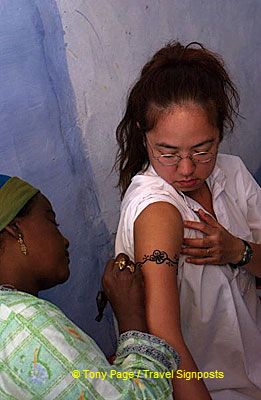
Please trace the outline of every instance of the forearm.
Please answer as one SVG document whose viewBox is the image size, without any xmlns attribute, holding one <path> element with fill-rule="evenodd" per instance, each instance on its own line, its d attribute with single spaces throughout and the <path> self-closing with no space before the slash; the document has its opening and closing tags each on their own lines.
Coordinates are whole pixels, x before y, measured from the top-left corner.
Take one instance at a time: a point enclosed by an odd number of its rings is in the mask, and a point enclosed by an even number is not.
<svg viewBox="0 0 261 400">
<path fill-rule="evenodd" d="M 187 380 L 184 378 L 177 377 L 176 374 L 173 380 L 173 384 L 175 400 L 210 400 L 211 398 L 209 393 L 202 379 L 198 379 L 194 378 Z M 188 372 L 198 372 L 198 369 L 189 351 L 185 345 L 179 347 L 181 358 L 180 362 L 179 369 L 180 370 Z"/>
<path fill-rule="evenodd" d="M 122 334 L 128 331 L 131 331 L 148 332 L 148 329 L 144 312 L 139 313 L 139 310 L 134 311 L 131 316 L 129 314 L 125 314 L 121 316 L 117 316 L 117 318 L 119 333 Z"/>
<path fill-rule="evenodd" d="M 148 325 L 151 332 L 167 341 L 180 355 L 180 359 L 179 370 L 189 372 L 189 373 L 199 371 L 185 343 L 181 332 L 180 323 L 171 321 L 167 325 L 163 312 L 156 312 L 157 315 L 163 316 L 156 327 L 155 318 L 152 317 L 149 321 Z M 194 378 L 190 380 L 186 380 L 185 378 L 179 378 L 174 373 L 173 384 L 175 400 L 209 400 L 211 398 L 202 379 L 198 379 Z M 167 312 L 169 321 L 171 313 Z M 173 292 L 173 298 L 175 295 Z M 177 316 L 178 312 L 175 314 Z"/>
<path fill-rule="evenodd" d="M 189 380 L 180 377 L 180 375 L 174 374 L 173 384 L 175 400 L 210 400 L 211 398 L 207 389 L 202 379 L 193 378 Z M 199 371 L 193 358 L 189 350 L 186 345 L 182 336 L 181 329 L 170 332 L 161 334 L 159 332 L 159 336 L 164 338 L 171 346 L 173 346 L 180 356 L 179 370 L 191 373 L 192 372 L 197 372 Z"/>
</svg>

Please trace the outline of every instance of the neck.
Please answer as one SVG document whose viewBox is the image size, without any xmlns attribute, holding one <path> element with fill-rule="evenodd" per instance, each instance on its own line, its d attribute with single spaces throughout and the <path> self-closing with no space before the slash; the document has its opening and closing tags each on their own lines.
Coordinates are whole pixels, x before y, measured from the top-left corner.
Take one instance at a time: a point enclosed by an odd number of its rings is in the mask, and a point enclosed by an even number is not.
<svg viewBox="0 0 261 400">
<path fill-rule="evenodd" d="M 10 272 L 13 272 L 9 270 L 9 272 L 10 273 L 3 273 L 3 271 L 1 271 L 0 278 L 0 286 L 4 287 L 23 292 L 33 295 L 37 297 L 39 291 L 36 287 L 31 281 L 24 278 L 24 273 L 23 276 L 19 276 L 17 273 L 14 277 Z"/>
<path fill-rule="evenodd" d="M 202 206 L 202 208 L 209 212 L 209 213 L 215 217 L 215 214 L 213 208 L 212 195 L 206 182 L 205 181 L 204 185 L 194 192 L 189 192 L 185 193 L 185 195 L 191 198 L 196 201 L 196 202 Z"/>
<path fill-rule="evenodd" d="M 27 293 L 36 297 L 38 297 L 38 291 L 32 290 L 29 288 L 24 288 L 17 286 L 19 285 L 15 286 L 13 284 L 5 283 L 0 283 L 0 291 L 17 291 Z"/>
<path fill-rule="evenodd" d="M 200 200 L 204 199 L 208 196 L 209 192 L 210 194 L 209 189 L 206 183 L 207 182 L 204 182 L 201 187 L 193 191 L 184 192 L 185 195 L 189 197 L 198 202 L 200 202 Z"/>
<path fill-rule="evenodd" d="M 13 285 L 7 284 L 0 284 L 0 290 L 12 291 L 16 291 L 17 290 Z"/>
</svg>

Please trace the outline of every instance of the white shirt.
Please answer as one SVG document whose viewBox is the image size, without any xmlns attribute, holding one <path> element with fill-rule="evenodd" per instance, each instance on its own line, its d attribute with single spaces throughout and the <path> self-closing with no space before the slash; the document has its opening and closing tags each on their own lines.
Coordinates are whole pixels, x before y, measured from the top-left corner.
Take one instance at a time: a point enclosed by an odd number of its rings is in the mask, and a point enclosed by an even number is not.
<svg viewBox="0 0 261 400">
<path fill-rule="evenodd" d="M 181 255 L 179 260 L 178 277 L 182 330 L 184 339 L 201 372 L 219 371 L 224 373 L 224 379 L 204 379 L 214 400 L 230 400 L 261 399 L 261 305 L 256 293 L 255 278 L 243 267 L 234 270 L 227 265 L 222 266 L 206 265 L 195 266 L 186 262 L 185 257 Z M 219 223 L 234 235 L 251 242 L 261 243 L 261 190 L 239 157 L 219 153 L 215 167 L 207 182 L 212 194 L 214 211 Z M 198 221 L 199 219 L 195 211 L 202 207 L 194 200 L 177 191 L 169 184 L 157 175 L 153 167 L 149 166 L 148 170 L 138 174 L 133 178 L 122 202 L 120 219 L 116 239 L 116 254 L 123 252 L 134 260 L 134 222 L 141 212 L 150 204 L 160 201 L 165 201 L 174 205 L 179 211 L 183 219 Z M 185 228 L 185 237 L 190 238 L 201 237 L 201 232 Z"/>
</svg>

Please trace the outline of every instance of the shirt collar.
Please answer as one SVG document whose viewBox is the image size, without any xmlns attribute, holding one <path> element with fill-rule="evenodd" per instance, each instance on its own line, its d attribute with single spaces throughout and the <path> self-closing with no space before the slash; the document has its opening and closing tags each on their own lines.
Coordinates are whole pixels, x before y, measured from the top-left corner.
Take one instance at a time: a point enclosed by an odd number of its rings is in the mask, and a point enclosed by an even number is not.
<svg viewBox="0 0 261 400">
<path fill-rule="evenodd" d="M 217 199 L 217 198 L 224 189 L 226 184 L 226 176 L 220 165 L 219 157 L 217 157 L 216 164 L 211 174 L 206 180 L 206 181 L 211 192 L 213 197 L 213 201 Z M 183 192 L 176 190 L 177 193 L 182 196 L 183 199 L 186 205 L 193 209 L 198 209 L 194 201 L 183 193 Z M 146 172 L 146 175 L 153 176 L 158 176 L 157 172 L 155 170 L 151 164 L 150 164 Z M 175 190 L 172 186 L 171 187 Z"/>
<path fill-rule="evenodd" d="M 216 199 L 223 190 L 224 190 L 226 183 L 227 178 L 222 168 L 222 166 L 220 166 L 220 162 L 219 157 L 217 157 L 216 164 L 213 171 L 206 181 L 212 194 L 214 200 L 215 199 Z"/>
</svg>

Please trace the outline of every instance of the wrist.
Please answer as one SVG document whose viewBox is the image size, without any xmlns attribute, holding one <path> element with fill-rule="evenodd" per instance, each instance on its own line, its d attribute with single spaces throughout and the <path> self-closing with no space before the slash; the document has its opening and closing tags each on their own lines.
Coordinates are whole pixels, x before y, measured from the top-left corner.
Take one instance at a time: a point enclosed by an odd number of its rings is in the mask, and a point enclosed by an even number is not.
<svg viewBox="0 0 261 400">
<path fill-rule="evenodd" d="M 251 260 L 253 256 L 253 251 L 250 244 L 246 241 L 242 239 L 240 239 L 244 247 L 244 250 L 240 260 L 229 264 L 232 268 L 236 268 L 244 266 L 248 264 Z"/>
<path fill-rule="evenodd" d="M 231 251 L 231 258 L 230 263 L 232 264 L 236 264 L 240 262 L 241 261 L 244 254 L 245 249 L 245 245 L 242 239 L 238 238 L 234 238 L 237 240 L 235 240 L 234 249 L 232 253 Z"/>
<path fill-rule="evenodd" d="M 134 330 L 147 333 L 148 331 L 147 322 L 146 324 L 145 314 L 143 315 L 139 314 L 130 316 L 126 314 L 123 318 L 118 318 L 118 326 L 120 334 L 132 330 Z"/>
</svg>

